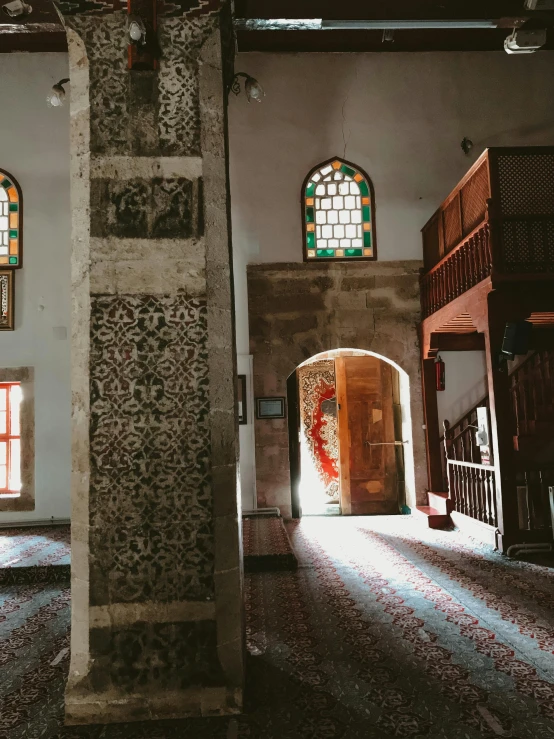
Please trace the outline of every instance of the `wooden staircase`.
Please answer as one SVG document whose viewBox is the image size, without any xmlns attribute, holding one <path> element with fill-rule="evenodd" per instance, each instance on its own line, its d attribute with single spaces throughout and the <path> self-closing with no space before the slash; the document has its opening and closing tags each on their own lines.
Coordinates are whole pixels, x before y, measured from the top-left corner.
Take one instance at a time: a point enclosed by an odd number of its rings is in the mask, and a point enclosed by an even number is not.
<svg viewBox="0 0 554 739">
<path fill-rule="evenodd" d="M 518 483 L 531 486 L 537 477 L 543 488 L 554 481 L 554 350 L 534 351 L 511 372 L 514 450 Z M 477 407 L 488 406 L 488 395 L 451 426 L 448 421 L 444 422 L 445 433 L 441 441 L 444 490 L 448 490 L 447 459 L 456 460 L 478 466 L 481 461 L 479 449 L 475 444 L 474 429 L 477 422 Z M 451 513 L 454 509 L 454 504 L 447 492 L 428 492 L 428 505 L 415 507 L 414 513 L 424 525 L 433 528 L 442 528 L 452 525 Z M 529 489 L 536 515 L 544 518 L 545 512 L 537 509 L 546 505 L 543 500 L 540 506 L 538 500 L 544 498 L 544 490 Z M 492 522 L 481 517 L 480 521 Z"/>
<path fill-rule="evenodd" d="M 417 506 L 414 510 L 414 514 L 422 523 L 430 528 L 439 529 L 453 525 L 450 517 L 451 507 L 451 502 L 447 493 L 440 492 L 438 493 L 428 492 L 428 506 Z"/>
</svg>

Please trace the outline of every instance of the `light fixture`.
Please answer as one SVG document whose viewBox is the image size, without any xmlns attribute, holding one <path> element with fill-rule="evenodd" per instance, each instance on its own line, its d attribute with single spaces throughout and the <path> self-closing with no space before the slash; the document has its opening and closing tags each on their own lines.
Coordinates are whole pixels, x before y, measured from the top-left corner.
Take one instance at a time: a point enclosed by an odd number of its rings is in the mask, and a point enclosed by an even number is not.
<svg viewBox="0 0 554 739">
<path fill-rule="evenodd" d="M 505 39 L 504 44 L 505 51 L 509 54 L 526 54 L 533 53 L 546 44 L 546 29 L 513 29 L 512 33 Z"/>
<path fill-rule="evenodd" d="M 470 152 L 474 145 L 472 140 L 466 137 L 464 137 L 460 145 L 462 150 L 464 154 L 469 155 Z"/>
<path fill-rule="evenodd" d="M 32 11 L 32 7 L 21 0 L 12 0 L 12 2 L 7 3 L 2 6 L 2 9 L 4 13 L 11 17 L 17 17 L 25 15 L 29 15 Z"/>
<path fill-rule="evenodd" d="M 142 45 L 146 44 L 146 28 L 142 19 L 136 15 L 129 15 L 127 18 L 127 30 L 131 44 Z"/>
<path fill-rule="evenodd" d="M 431 19 L 427 20 L 415 19 L 411 20 L 407 19 L 392 20 L 384 19 L 370 19 L 327 20 L 319 18 L 307 19 L 273 19 L 252 18 L 248 19 L 237 19 L 234 26 L 238 30 L 270 30 L 297 30 L 301 31 L 310 30 L 411 30 L 434 29 L 487 29 L 499 27 L 499 21 L 494 19 L 461 19 L 455 20 Z"/>
<path fill-rule="evenodd" d="M 63 85 L 68 83 L 70 81 L 69 78 L 64 78 L 57 83 L 53 85 L 52 89 L 46 99 L 49 107 L 59 107 L 63 106 L 66 94 L 65 90 Z"/>
<path fill-rule="evenodd" d="M 236 95 L 240 94 L 241 89 L 240 78 L 244 78 L 244 89 L 248 102 L 254 101 L 261 102 L 266 93 L 259 82 L 255 78 L 245 73 L 237 72 L 234 77 L 231 86 L 231 91 Z"/>
</svg>

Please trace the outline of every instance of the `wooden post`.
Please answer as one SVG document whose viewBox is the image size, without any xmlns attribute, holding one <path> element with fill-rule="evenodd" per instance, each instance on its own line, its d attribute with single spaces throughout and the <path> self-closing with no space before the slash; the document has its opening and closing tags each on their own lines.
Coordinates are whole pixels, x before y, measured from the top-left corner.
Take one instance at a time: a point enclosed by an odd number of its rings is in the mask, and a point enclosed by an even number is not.
<svg viewBox="0 0 554 739">
<path fill-rule="evenodd" d="M 429 492 L 445 492 L 443 481 L 439 427 L 434 358 L 423 358 L 422 365 L 423 403 L 424 411 L 426 447 Z"/>
<path fill-rule="evenodd" d="M 506 322 L 519 318 L 513 315 L 514 306 L 497 290 L 488 294 L 488 325 L 485 331 L 485 351 L 487 368 L 491 429 L 495 470 L 495 488 L 498 526 L 497 547 L 504 552 L 514 542 L 518 532 L 518 512 L 515 473 L 513 439 L 513 415 L 511 406 L 510 381 L 507 365 L 501 371 L 499 360 Z"/>
</svg>

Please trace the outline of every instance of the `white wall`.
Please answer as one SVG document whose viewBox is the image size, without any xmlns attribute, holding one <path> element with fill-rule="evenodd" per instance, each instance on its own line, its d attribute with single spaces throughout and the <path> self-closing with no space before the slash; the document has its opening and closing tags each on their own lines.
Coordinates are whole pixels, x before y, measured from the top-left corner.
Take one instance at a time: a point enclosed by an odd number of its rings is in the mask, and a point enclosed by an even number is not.
<svg viewBox="0 0 554 739">
<path fill-rule="evenodd" d="M 300 194 L 303 179 L 311 167 L 333 156 L 343 156 L 366 170 L 375 184 L 378 253 L 381 260 L 418 259 L 422 256 L 420 229 L 486 145 L 554 144 L 554 115 L 552 105 L 554 52 L 541 52 L 523 57 L 510 56 L 501 51 L 473 53 L 293 54 L 238 54 L 236 68 L 257 77 L 267 94 L 261 103 L 248 103 L 243 94 L 230 99 L 231 182 L 234 240 L 250 253 L 250 262 L 302 261 Z M 470 157 L 464 156 L 459 144 L 465 135 L 476 144 Z"/>
<path fill-rule="evenodd" d="M 441 352 L 440 355 L 445 364 L 445 390 L 437 393 L 439 429 L 442 436 L 443 430 L 443 420 L 448 420 L 451 424 L 455 422 L 485 396 L 488 392 L 485 351 L 453 351 L 451 352 Z"/>
<path fill-rule="evenodd" d="M 35 482 L 36 510 L 28 513 L 0 513 L 0 522 L 70 517 L 70 415 L 71 411 L 69 338 L 55 338 L 66 329 L 69 337 L 70 317 L 70 215 L 69 192 L 69 108 L 53 109 L 47 107 L 46 98 L 51 85 L 68 75 L 67 54 L 1 54 L 0 93 L 2 112 L 0 119 L 0 167 L 10 172 L 22 186 L 24 206 L 24 267 L 15 273 L 15 332 L 0 332 L 0 367 L 31 366 L 35 367 Z"/>
<path fill-rule="evenodd" d="M 249 353 L 249 333 L 248 310 L 247 276 L 246 267 L 248 260 L 248 255 L 241 240 L 233 238 L 233 264 L 237 365 L 237 373 L 246 375 L 247 395 L 247 424 L 239 425 L 239 435 L 240 457 L 239 461 L 242 510 L 254 510 L 257 506 L 255 464 L 254 408 L 253 381 L 253 369 L 252 358 Z M 233 228 L 237 225 L 233 221 Z"/>
</svg>

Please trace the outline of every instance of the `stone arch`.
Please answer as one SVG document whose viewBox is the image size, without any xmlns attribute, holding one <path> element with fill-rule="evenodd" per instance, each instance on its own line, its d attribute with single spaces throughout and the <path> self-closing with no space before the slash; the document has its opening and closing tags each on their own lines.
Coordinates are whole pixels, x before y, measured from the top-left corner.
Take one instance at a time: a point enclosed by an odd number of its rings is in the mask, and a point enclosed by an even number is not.
<svg viewBox="0 0 554 739">
<path fill-rule="evenodd" d="M 402 419 L 402 439 L 408 442 L 404 450 L 405 485 L 406 489 L 406 502 L 409 507 L 414 507 L 416 503 L 416 486 L 414 454 L 412 411 L 412 395 L 410 387 L 410 375 L 395 360 L 371 350 L 348 348 L 340 348 L 321 352 L 302 362 L 295 370 L 314 362 L 324 359 L 333 359 L 340 356 L 372 356 L 389 364 L 398 372 L 400 384 L 400 400 Z"/>
</svg>

